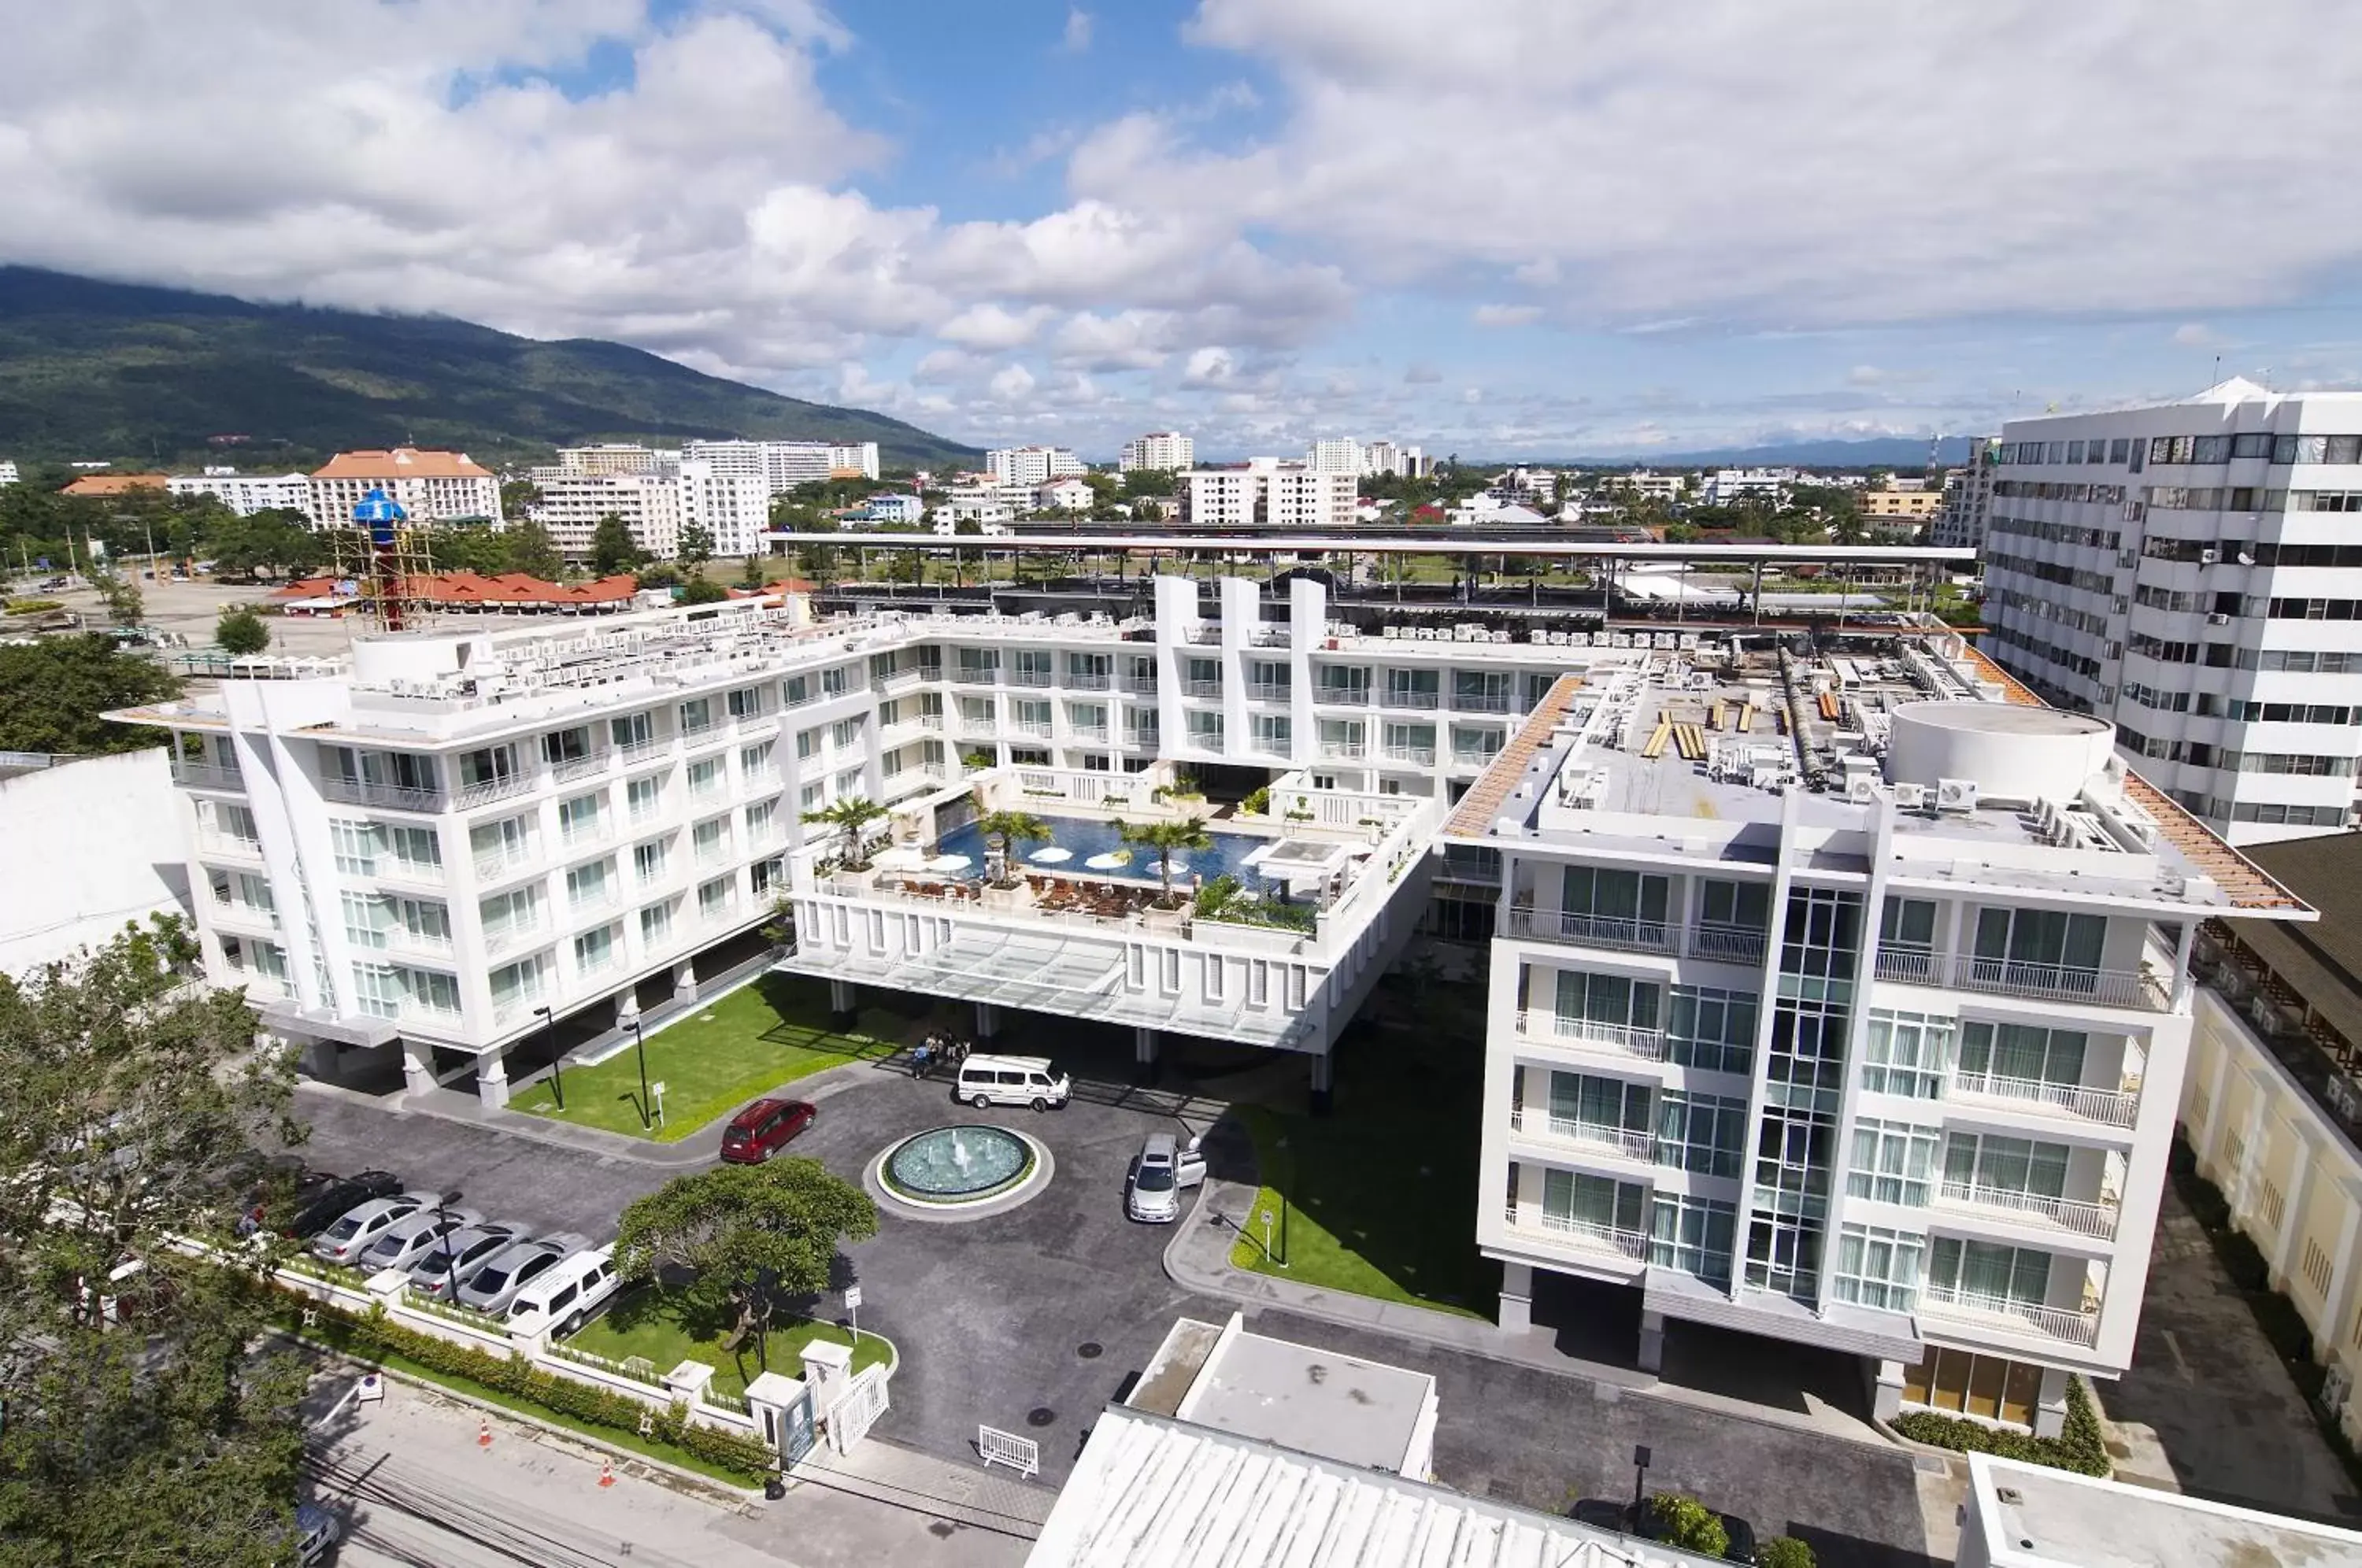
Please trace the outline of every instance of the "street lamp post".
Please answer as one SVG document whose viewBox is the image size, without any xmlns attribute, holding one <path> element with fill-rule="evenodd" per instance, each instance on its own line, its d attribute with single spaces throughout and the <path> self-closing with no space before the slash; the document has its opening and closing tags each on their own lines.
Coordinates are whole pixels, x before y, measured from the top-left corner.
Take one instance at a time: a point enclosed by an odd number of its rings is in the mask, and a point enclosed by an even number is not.
<svg viewBox="0 0 2362 1568">
<path fill-rule="evenodd" d="M 1652 1456 L 1648 1445 L 1635 1445 L 1632 1458 L 1636 1467 L 1635 1491 L 1632 1510 L 1633 1528 L 1639 1528 L 1644 1495 L 1645 1474 L 1650 1464 Z"/>
<path fill-rule="evenodd" d="M 563 1051 L 553 1054 L 551 1078 L 557 1110 L 563 1112 L 564 1107 L 562 1081 L 562 1062 Z M 534 1014 L 543 1021 L 545 1028 L 554 1031 L 554 1014 L 551 1007 L 543 1006 L 534 1009 Z"/>
<path fill-rule="evenodd" d="M 434 1208 L 441 1231 L 438 1240 L 446 1268 L 447 1301 L 456 1303 L 455 1253 L 449 1243 L 451 1239 L 447 1224 L 447 1209 L 460 1201 L 464 1195 L 460 1190 L 456 1189 L 438 1195 Z"/>
<path fill-rule="evenodd" d="M 645 1054 L 645 1037 L 640 1019 L 635 1015 L 628 1021 L 635 1037 L 640 1088 L 639 1108 L 645 1132 L 650 1127 L 649 1101 L 650 1094 Z"/>
</svg>

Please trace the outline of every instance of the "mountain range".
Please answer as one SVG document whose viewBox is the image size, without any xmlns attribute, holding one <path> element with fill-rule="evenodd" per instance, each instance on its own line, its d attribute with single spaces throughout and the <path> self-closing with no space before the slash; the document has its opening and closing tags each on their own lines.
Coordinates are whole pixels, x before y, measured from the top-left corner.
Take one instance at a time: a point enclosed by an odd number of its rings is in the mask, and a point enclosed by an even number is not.
<svg viewBox="0 0 2362 1568">
<path fill-rule="evenodd" d="M 1577 458 L 1568 461 L 1585 466 L 1648 466 L 1669 469 L 1710 466 L 1751 467 L 1882 468 L 1915 473 L 1930 465 L 1930 440 L 1923 437 L 1878 437 L 1860 439 L 1811 439 L 1784 443 L 1676 452 L 1646 451 Z M 1966 463 L 1970 443 L 1968 437 L 1946 436 L 1936 439 L 1935 467 Z"/>
<path fill-rule="evenodd" d="M 642 350 L 599 339 L 532 340 L 448 317 L 372 314 L 272 304 L 0 265 L 0 458 L 37 461 L 109 458 L 123 466 L 176 468 L 209 461 L 255 469 L 307 466 L 337 450 L 410 445 L 460 449 L 490 467 L 547 459 L 555 447 L 594 441 L 743 437 L 877 441 L 887 466 L 974 465 L 980 452 L 875 412 L 809 403 L 710 375 Z"/>
</svg>

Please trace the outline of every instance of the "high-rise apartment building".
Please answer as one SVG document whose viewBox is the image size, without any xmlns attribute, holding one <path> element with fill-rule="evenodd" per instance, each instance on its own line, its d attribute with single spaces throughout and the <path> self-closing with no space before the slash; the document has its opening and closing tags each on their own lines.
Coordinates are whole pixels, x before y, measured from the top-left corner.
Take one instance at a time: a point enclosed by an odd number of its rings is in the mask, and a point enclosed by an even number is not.
<svg viewBox="0 0 2362 1568">
<path fill-rule="evenodd" d="M 497 478 L 463 453 L 402 447 L 387 450 L 358 450 L 339 453 L 310 476 L 308 507 L 315 529 L 349 527 L 354 507 L 374 489 L 403 506 L 414 525 L 484 521 L 498 525 L 502 519 Z"/>
<path fill-rule="evenodd" d="M 742 557 L 763 553 L 763 536 L 769 529 L 771 500 L 783 488 L 773 485 L 759 463 L 750 466 L 740 453 L 723 453 L 719 459 L 683 458 L 679 468 L 679 526 L 702 528 L 717 556 Z"/>
<path fill-rule="evenodd" d="M 1433 472 L 1433 462 L 1418 446 L 1402 446 L 1392 440 L 1383 439 L 1367 444 L 1363 449 L 1361 473 L 1372 476 L 1427 477 Z"/>
<path fill-rule="evenodd" d="M 1194 439 L 1188 436 L 1170 431 L 1150 433 L 1125 442 L 1120 450 L 1119 467 L 1120 473 L 1140 470 L 1180 470 L 1191 468 L 1195 465 Z"/>
<path fill-rule="evenodd" d="M 202 495 L 213 497 L 238 516 L 250 516 L 265 511 L 289 511 L 310 514 L 311 477 L 299 471 L 281 474 L 242 474 L 232 469 L 210 468 L 196 475 L 170 475 L 165 487 L 173 495 Z"/>
<path fill-rule="evenodd" d="M 1942 504 L 1932 525 L 1928 542 L 1939 547 L 1981 549 L 1989 519 L 1999 443 L 1992 437 L 1974 437 L 1970 441 L 1968 460 L 1960 467 L 1950 471 L 1943 493 Z"/>
<path fill-rule="evenodd" d="M 1072 450 L 1054 447 L 1030 446 L 1022 447 L 993 449 L 987 453 L 986 469 L 995 482 L 1005 490 L 1030 491 L 1054 479 L 1081 476 L 1087 469 Z"/>
<path fill-rule="evenodd" d="M 1999 444 L 1985 543 L 1985 648 L 2057 705 L 2113 719 L 2119 746 L 2176 800 L 2237 843 L 2342 830 L 2354 817 L 2356 759 L 2362 750 L 2362 658 L 2352 624 L 2362 619 L 2362 549 L 2344 514 L 2362 508 L 2362 393 L 2279 394 L 2236 378 L 2181 403 L 2009 422 Z"/>
<path fill-rule="evenodd" d="M 879 446 L 875 440 L 856 443 L 833 445 L 830 448 L 830 461 L 833 476 L 844 477 L 855 474 L 870 480 L 878 479 L 880 471 Z"/>
<path fill-rule="evenodd" d="M 1262 457 L 1242 466 L 1185 470 L 1176 477 L 1183 524 L 1204 528 L 1263 525 L 1294 528 L 1341 528 L 1353 526 L 1358 490 L 1356 474 L 1320 470 L 1300 463 Z"/>
<path fill-rule="evenodd" d="M 562 448 L 558 450 L 556 469 L 568 474 L 596 476 L 654 473 L 661 467 L 677 464 L 679 453 L 661 451 L 637 444 L 608 443 Z"/>
<path fill-rule="evenodd" d="M 677 556 L 688 487 L 670 454 L 648 454 L 666 461 L 644 469 L 612 468 L 586 470 L 557 465 L 532 469 L 527 474 L 541 496 L 531 514 L 546 528 L 556 547 L 571 561 L 589 558 L 597 525 L 611 514 L 624 523 L 641 549 L 654 559 L 668 560 Z"/>
<path fill-rule="evenodd" d="M 2192 943 L 2209 917 L 2310 918 L 2312 911 L 2125 766 L 2103 721 L 2042 707 L 1955 639 L 1810 656 L 1732 646 L 1641 660 L 1579 657 L 1446 824 L 1446 844 L 1501 858 L 1502 901 L 1491 967 L 1477 1238 L 1505 1266 L 1501 1322 L 1514 1328 L 1550 1309 L 1549 1275 L 1620 1283 L 1639 1292 L 1644 1367 L 1686 1323 L 1732 1329 L 1859 1354 L 1882 1415 L 1910 1405 L 1961 1409 L 2055 1433 L 2071 1373 L 2114 1377 L 2129 1364 L 2192 1019 Z"/>
<path fill-rule="evenodd" d="M 1308 448 L 1306 462 L 1315 471 L 1340 473 L 1358 477 L 1364 472 L 1364 448 L 1357 439 L 1347 437 L 1317 439 Z"/>
</svg>

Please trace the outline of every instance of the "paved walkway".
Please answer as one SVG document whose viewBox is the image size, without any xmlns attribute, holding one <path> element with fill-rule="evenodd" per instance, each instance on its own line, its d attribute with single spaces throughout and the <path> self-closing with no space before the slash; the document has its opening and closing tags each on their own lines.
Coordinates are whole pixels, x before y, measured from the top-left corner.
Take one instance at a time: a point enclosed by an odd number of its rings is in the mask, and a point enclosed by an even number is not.
<svg viewBox="0 0 2362 1568">
<path fill-rule="evenodd" d="M 1790 1411 L 1664 1381 L 1644 1371 L 1567 1355 L 1552 1344 L 1552 1330 L 1538 1327 L 1520 1333 L 1507 1332 L 1489 1320 L 1313 1286 L 1236 1268 L 1229 1261 L 1237 1222 L 1247 1218 L 1259 1189 L 1241 1182 L 1209 1180 L 1164 1254 L 1165 1271 L 1175 1282 L 1195 1292 L 1229 1299 L 1250 1310 L 1275 1309 L 1347 1327 L 1363 1328 L 1500 1362 L 1512 1363 L 1705 1409 L 1847 1438 L 1891 1450 L 1897 1446 L 1875 1427 L 1816 1399 L 1805 1412 Z"/>
<path fill-rule="evenodd" d="M 855 1445 L 851 1453 L 839 1456 L 825 1443 L 819 1444 L 794 1473 L 790 1496 L 808 1487 L 834 1491 L 895 1507 L 914 1509 L 974 1529 L 1029 1540 L 1037 1538 L 1058 1495 L 1054 1487 L 1021 1478 L 1011 1471 L 955 1463 L 872 1435 Z"/>
</svg>

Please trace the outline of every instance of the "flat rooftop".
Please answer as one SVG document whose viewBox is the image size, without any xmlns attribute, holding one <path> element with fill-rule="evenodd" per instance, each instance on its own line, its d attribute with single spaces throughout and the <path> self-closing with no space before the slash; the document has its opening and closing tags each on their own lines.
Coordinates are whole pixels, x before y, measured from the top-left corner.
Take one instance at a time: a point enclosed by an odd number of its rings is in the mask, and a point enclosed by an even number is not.
<svg viewBox="0 0 2362 1568">
<path fill-rule="evenodd" d="M 1318 1347 L 1247 1332 L 1235 1314 L 1228 1327 L 1179 1319 L 1143 1374 L 1131 1401 L 1132 1407 L 1341 1463 L 1392 1473 L 1401 1470 L 1434 1400 L 1434 1379 L 1424 1374 Z"/>
<path fill-rule="evenodd" d="M 2362 1563 L 2362 1532 L 1983 1455 L 1970 1458 L 1970 1528 L 1984 1529 L 1993 1568 L 2319 1568 Z"/>
</svg>

